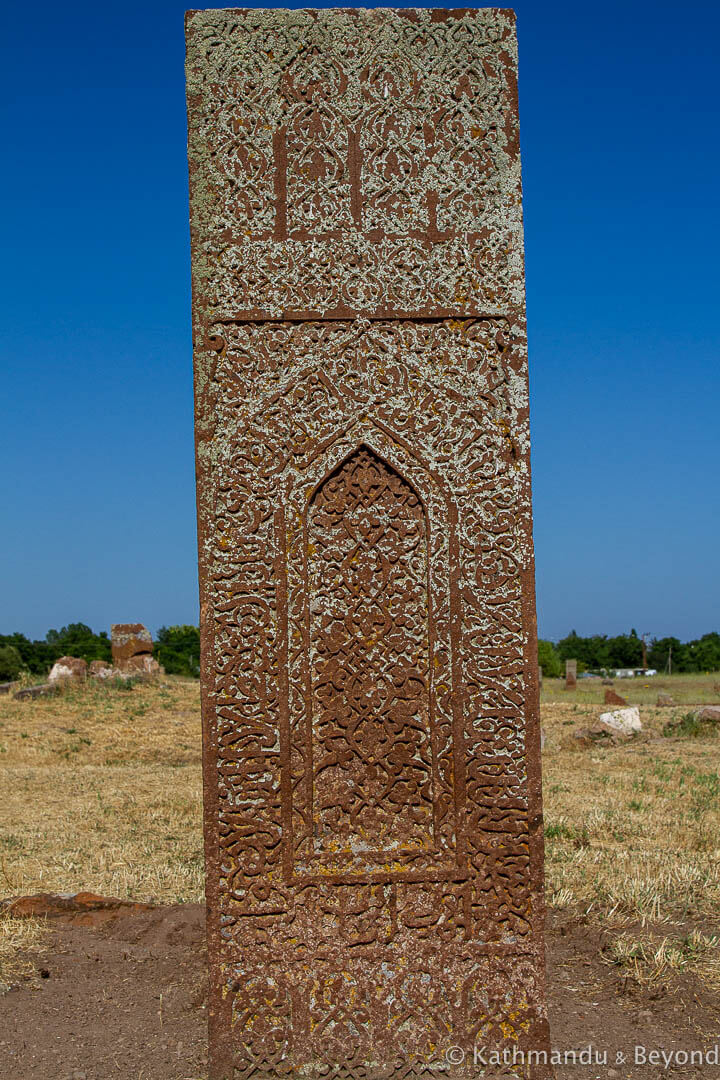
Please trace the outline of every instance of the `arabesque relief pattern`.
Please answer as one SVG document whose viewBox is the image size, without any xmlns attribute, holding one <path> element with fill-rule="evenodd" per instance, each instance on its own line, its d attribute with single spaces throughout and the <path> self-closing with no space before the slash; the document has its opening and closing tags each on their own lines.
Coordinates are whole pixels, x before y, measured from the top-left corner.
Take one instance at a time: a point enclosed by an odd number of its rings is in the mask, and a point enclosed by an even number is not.
<svg viewBox="0 0 720 1080">
<path fill-rule="evenodd" d="M 375 15 L 368 26 L 362 13 L 246 10 L 191 13 L 188 91 L 196 127 L 190 147 L 191 164 L 199 169 L 194 212 L 202 218 L 202 242 L 194 257 L 205 263 L 211 280 L 206 297 L 209 308 L 217 317 L 259 311 L 280 317 L 288 310 L 383 309 L 413 313 L 430 306 L 455 312 L 494 311 L 523 302 L 520 178 L 514 101 L 516 48 L 513 23 L 506 13 L 490 10 L 440 22 L 427 13 Z"/>
<path fill-rule="evenodd" d="M 200 560 L 203 604 L 205 755 L 211 958 L 211 1077 L 260 1080 L 295 1074 L 348 1079 L 472 1075 L 472 1045 L 539 1045 L 546 1036 L 539 917 L 537 756 L 528 753 L 528 720 L 532 725 L 532 569 L 528 413 L 512 18 L 505 12 L 257 11 L 190 13 L 188 74 L 192 181 Z M 454 1044 L 469 1050 L 469 1064 L 449 1067 L 443 1053 Z"/>
<path fill-rule="evenodd" d="M 307 543 L 311 703 L 313 852 L 352 856 L 357 850 L 377 852 L 378 861 L 391 849 L 422 850 L 432 845 L 433 805 L 431 723 L 428 689 L 430 653 L 428 620 L 427 557 L 424 515 L 420 500 L 409 484 L 370 451 L 361 447 L 323 482 L 310 503 Z"/>
</svg>

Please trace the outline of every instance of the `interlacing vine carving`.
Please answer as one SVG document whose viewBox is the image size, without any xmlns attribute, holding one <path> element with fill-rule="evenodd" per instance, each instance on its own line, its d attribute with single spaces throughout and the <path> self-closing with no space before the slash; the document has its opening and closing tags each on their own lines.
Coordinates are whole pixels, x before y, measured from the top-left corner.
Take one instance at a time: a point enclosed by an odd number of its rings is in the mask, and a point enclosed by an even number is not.
<svg viewBox="0 0 720 1080">
<path fill-rule="evenodd" d="M 432 768 L 429 723 L 428 561 L 424 513 L 417 495 L 409 485 L 373 453 L 361 448 L 322 484 L 311 503 L 308 527 L 309 590 L 314 710 L 313 781 L 314 785 L 313 816 L 316 850 L 338 850 L 352 843 L 373 849 L 427 847 L 432 845 Z"/>
<path fill-rule="evenodd" d="M 252 9 L 189 12 L 188 66 L 205 744 L 206 826 L 210 923 L 212 1080 L 390 1080 L 473 1077 L 472 1046 L 540 1046 L 546 1037 L 541 939 L 542 903 L 538 720 L 533 698 L 534 629 L 527 372 L 513 13 L 499 10 Z M 449 1066 L 443 1055 L 450 1045 L 466 1049 L 465 1066 Z"/>
</svg>

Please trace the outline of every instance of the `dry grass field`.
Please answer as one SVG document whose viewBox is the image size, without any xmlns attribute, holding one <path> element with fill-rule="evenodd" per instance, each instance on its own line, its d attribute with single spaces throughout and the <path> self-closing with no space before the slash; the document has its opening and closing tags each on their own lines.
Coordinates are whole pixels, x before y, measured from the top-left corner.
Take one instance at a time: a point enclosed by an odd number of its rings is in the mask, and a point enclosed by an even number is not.
<svg viewBox="0 0 720 1080">
<path fill-rule="evenodd" d="M 197 681 L 169 678 L 156 685 L 134 684 L 125 689 L 90 683 L 54 696 L 25 702 L 0 697 L 0 879 L 0 895 L 10 896 L 40 892 L 71 892 L 87 890 L 108 895 L 169 903 L 201 899 L 203 887 L 200 760 L 199 687 Z M 32 927 L 11 919 L 0 920 L 0 981 L 9 977 L 15 943 L 27 946 Z"/>
<path fill-rule="evenodd" d="M 648 677 L 614 679 L 612 689 L 627 700 L 629 705 L 641 705 L 656 704 L 658 694 L 669 694 L 677 704 L 720 704 L 720 672 L 704 674 L 659 675 Z M 588 678 L 579 677 L 575 691 L 565 690 L 565 679 L 545 679 L 541 693 L 541 702 L 545 704 L 568 702 L 579 704 L 603 704 L 606 687 L 600 677 Z"/>
<path fill-rule="evenodd" d="M 720 944 L 716 931 L 720 902 L 720 738 L 710 729 L 669 736 L 662 733 L 669 720 L 682 718 L 688 707 L 641 706 L 644 734 L 623 744 L 582 746 L 574 735 L 602 711 L 599 687 L 581 688 L 571 695 L 546 683 L 542 713 L 546 741 L 543 755 L 548 902 L 552 908 L 603 929 L 603 959 L 642 984 L 692 972 L 710 988 L 720 989 Z M 171 903 L 202 900 L 202 875 L 199 692 L 198 683 L 169 677 L 156 685 L 135 685 L 127 689 L 90 684 L 50 698 L 22 702 L 0 697 L 0 871 L 2 895 L 86 890 L 127 898 Z M 42 924 L 4 918 L 0 924 L 0 981 L 12 978 L 16 954 L 42 940 Z M 678 700 L 719 700 L 712 687 L 719 677 L 677 677 L 652 682 L 652 702 L 660 688 Z M 633 701 L 644 689 L 639 680 L 627 696 Z M 624 694 L 631 687 L 616 682 L 615 689 Z"/>
</svg>

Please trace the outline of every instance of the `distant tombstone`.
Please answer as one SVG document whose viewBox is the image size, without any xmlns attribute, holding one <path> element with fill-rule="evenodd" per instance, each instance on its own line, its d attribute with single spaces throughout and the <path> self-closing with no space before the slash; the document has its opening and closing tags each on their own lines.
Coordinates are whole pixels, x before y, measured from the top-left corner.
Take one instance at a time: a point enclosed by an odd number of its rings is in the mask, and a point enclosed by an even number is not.
<svg viewBox="0 0 720 1080">
<path fill-rule="evenodd" d="M 577 685 L 577 661 L 573 659 L 574 660 L 566 660 L 566 681 L 565 683 L 566 689 L 575 689 Z"/>
<path fill-rule="evenodd" d="M 611 689 L 606 689 L 604 695 L 604 703 L 607 705 L 611 705 L 626 706 L 628 701 Z"/>
<path fill-rule="evenodd" d="M 83 682 L 87 677 L 88 667 L 87 663 L 84 659 L 70 656 L 63 656 L 55 662 L 48 676 L 48 682 L 51 684 L 59 684 L 77 682 Z"/>
<path fill-rule="evenodd" d="M 151 634 L 143 624 L 113 624 L 111 628 L 111 646 L 113 665 L 119 672 L 142 675 L 148 675 L 157 674 L 161 670 L 160 666 L 153 657 L 153 642 Z"/>
<path fill-rule="evenodd" d="M 455 1078 L 479 1075 L 473 1048 L 506 1054 L 549 1051 L 543 968 L 542 831 L 538 708 L 514 16 L 497 9 L 258 9 L 190 12 L 187 17 L 189 122 L 210 997 L 210 1080 Z M 544 1065 L 530 1065 L 522 1076 L 547 1077 Z"/>
</svg>

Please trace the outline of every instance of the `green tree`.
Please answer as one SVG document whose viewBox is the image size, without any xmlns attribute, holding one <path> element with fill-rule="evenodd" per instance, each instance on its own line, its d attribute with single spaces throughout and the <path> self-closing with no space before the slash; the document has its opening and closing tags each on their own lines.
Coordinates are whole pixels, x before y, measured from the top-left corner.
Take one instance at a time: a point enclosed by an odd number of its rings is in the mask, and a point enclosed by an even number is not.
<svg viewBox="0 0 720 1080">
<path fill-rule="evenodd" d="M 154 656 L 163 667 L 168 674 L 175 674 L 195 677 L 199 677 L 200 661 L 200 643 L 199 628 L 189 625 L 178 625 L 169 627 L 162 627 L 158 632 L 154 650 Z"/>
<path fill-rule="evenodd" d="M 538 662 L 543 672 L 543 676 L 549 678 L 559 678 L 562 674 L 562 664 L 557 651 L 553 643 L 548 640 L 538 639 Z"/>
<path fill-rule="evenodd" d="M 601 666 L 599 659 L 599 645 L 605 642 L 605 638 L 580 637 L 574 629 L 567 637 L 558 642 L 557 652 L 563 666 L 566 660 L 575 659 L 578 663 L 578 672 L 588 669 L 593 669 Z"/>
<path fill-rule="evenodd" d="M 10 681 L 17 679 L 23 666 L 22 658 L 19 651 L 13 646 L 8 644 L 0 645 L 0 682 Z"/>
<path fill-rule="evenodd" d="M 670 636 L 660 639 L 653 639 L 648 654 L 648 665 L 662 672 L 667 669 L 669 656 L 672 652 L 672 671 L 679 672 L 686 670 L 685 663 L 685 655 L 686 647 L 675 637 Z"/>
<path fill-rule="evenodd" d="M 22 663 L 22 668 L 26 669 L 32 673 L 40 673 L 45 669 L 37 666 L 38 661 L 37 656 L 36 644 L 28 639 L 25 635 L 19 633 L 15 633 L 11 635 L 0 635 L 0 646 L 11 646 L 19 653 Z"/>
<path fill-rule="evenodd" d="M 45 641 L 53 654 L 53 661 L 63 655 L 70 655 L 82 658 L 89 662 L 96 659 L 111 661 L 111 645 L 106 632 L 94 633 L 90 627 L 82 623 L 72 623 L 58 631 L 53 629 L 47 632 Z"/>
</svg>

